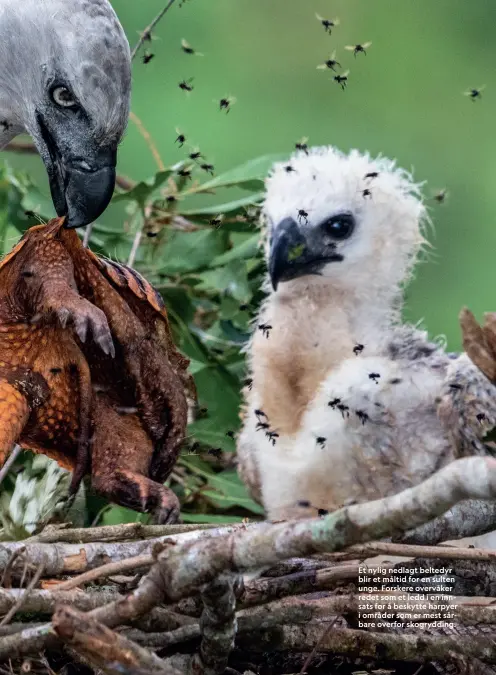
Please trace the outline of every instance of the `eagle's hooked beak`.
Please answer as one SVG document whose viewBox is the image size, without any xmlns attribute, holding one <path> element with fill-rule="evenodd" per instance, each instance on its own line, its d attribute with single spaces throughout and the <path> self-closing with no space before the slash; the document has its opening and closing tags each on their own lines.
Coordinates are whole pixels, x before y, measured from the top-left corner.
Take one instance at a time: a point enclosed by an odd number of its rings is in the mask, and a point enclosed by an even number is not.
<svg viewBox="0 0 496 675">
<path fill-rule="evenodd" d="M 48 176 L 53 204 L 59 217 L 66 216 L 65 226 L 69 228 L 83 227 L 96 220 L 106 209 L 114 192 L 116 176 L 116 148 L 89 147 L 91 141 L 87 140 L 83 157 L 71 138 L 62 143 L 57 142 L 44 123 L 43 119 L 39 115 L 38 122 L 41 133 L 42 147 L 40 151 Z"/>
<path fill-rule="evenodd" d="M 63 167 L 63 172 L 65 176 L 63 198 L 66 206 L 62 208 L 62 213 L 58 211 L 58 215 L 67 215 L 66 227 L 75 228 L 84 226 L 96 220 L 106 209 L 112 197 L 114 191 L 116 175 L 115 166 L 106 162 L 95 164 L 81 166 L 78 160 L 69 161 Z M 55 198 L 61 199 L 61 195 L 57 193 L 59 184 L 58 178 L 51 183 L 52 198 L 55 205 Z"/>
<path fill-rule="evenodd" d="M 320 274 L 321 270 L 328 262 L 339 261 L 343 260 L 343 255 L 318 247 L 317 242 L 311 241 L 309 236 L 302 233 L 296 221 L 291 218 L 286 218 L 275 226 L 270 244 L 269 273 L 274 291 L 276 291 L 279 283 L 303 276 Z"/>
</svg>

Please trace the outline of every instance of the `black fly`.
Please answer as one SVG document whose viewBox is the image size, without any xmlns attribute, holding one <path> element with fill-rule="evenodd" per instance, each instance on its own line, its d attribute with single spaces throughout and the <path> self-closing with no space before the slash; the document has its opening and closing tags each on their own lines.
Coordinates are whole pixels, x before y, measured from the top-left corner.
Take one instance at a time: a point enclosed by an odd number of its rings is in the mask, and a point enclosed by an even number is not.
<svg viewBox="0 0 496 675">
<path fill-rule="evenodd" d="M 258 329 L 261 330 L 263 335 L 267 338 L 269 337 L 270 331 L 272 329 L 272 325 L 270 325 L 266 323 L 262 324 L 258 324 Z"/>
</svg>

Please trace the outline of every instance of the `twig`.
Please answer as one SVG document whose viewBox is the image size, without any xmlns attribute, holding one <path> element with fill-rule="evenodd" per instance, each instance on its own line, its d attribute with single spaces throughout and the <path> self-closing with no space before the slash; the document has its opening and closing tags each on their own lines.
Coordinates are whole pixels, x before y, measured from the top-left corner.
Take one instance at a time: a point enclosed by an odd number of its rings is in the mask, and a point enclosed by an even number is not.
<svg viewBox="0 0 496 675">
<path fill-rule="evenodd" d="M 202 589 L 201 596 L 204 606 L 200 622 L 202 640 L 199 652 L 193 657 L 192 670 L 199 675 L 221 675 L 225 672 L 230 654 L 234 646 L 237 626 L 236 615 L 236 600 L 234 592 L 234 576 L 225 573 Z"/>
<path fill-rule="evenodd" d="M 324 554 L 324 560 L 334 561 L 369 557 L 380 554 L 384 554 L 394 556 L 417 558 L 421 557 L 453 560 L 457 559 L 459 560 L 496 561 L 496 550 L 449 546 L 447 545 L 429 546 L 425 546 L 384 542 L 371 542 L 366 544 L 354 545 L 341 552 L 333 554 Z"/>
<path fill-rule="evenodd" d="M 140 556 L 151 555 L 155 546 L 159 544 L 171 544 L 193 540 L 204 537 L 213 537 L 236 531 L 247 526 L 234 524 L 227 527 L 189 531 L 178 535 L 159 537 L 142 541 L 132 541 L 111 543 L 99 542 L 80 544 L 61 543 L 56 545 L 34 542 L 0 542 L 0 570 L 6 566 L 12 552 L 25 547 L 26 558 L 35 566 L 44 561 L 46 565 L 44 574 L 51 577 L 63 574 L 72 574 L 83 573 L 99 566 L 102 559 L 114 562 L 122 562 L 122 566 L 118 568 L 113 568 L 112 574 L 131 569 L 129 565 L 129 558 L 138 558 L 135 563 L 139 564 L 141 560 Z M 101 572 L 106 574 L 106 569 Z"/>
<path fill-rule="evenodd" d="M 496 521 L 496 502 L 488 502 L 476 500 L 469 500 L 456 505 L 446 513 L 427 523 L 406 533 L 401 539 L 401 543 L 409 544 L 432 545 L 444 541 L 476 536 L 483 534 L 492 530 Z"/>
<path fill-rule="evenodd" d="M 86 226 L 83 238 L 83 247 L 86 248 L 89 246 L 89 242 L 91 237 L 93 226 L 93 221 Z"/>
<path fill-rule="evenodd" d="M 106 555 L 110 558 L 112 553 L 117 559 L 113 562 L 91 569 L 75 577 L 57 585 L 58 590 L 67 590 L 100 578 L 135 570 L 139 568 L 148 567 L 154 563 L 155 559 L 152 554 L 143 554 L 126 558 L 126 553 L 132 555 L 131 551 L 139 548 L 143 551 L 152 551 L 156 545 L 172 545 L 184 541 L 189 541 L 204 537 L 221 536 L 225 533 L 234 531 L 246 525 L 232 525 L 225 528 L 208 528 L 204 530 L 189 530 L 174 537 L 168 536 L 125 544 L 112 544 L 102 547 L 98 545 L 97 551 L 93 550 L 95 545 L 87 544 L 83 550 L 88 558 L 90 554 L 94 561 L 96 552 L 98 556 Z M 71 557 L 70 552 L 75 548 L 79 548 L 79 554 L 82 548 L 68 544 L 67 559 Z M 61 545 L 56 548 L 61 558 Z M 90 562 L 86 567 L 92 567 Z"/>
<path fill-rule="evenodd" d="M 359 570 L 359 564 L 348 564 L 320 570 L 302 572 L 276 578 L 263 578 L 252 581 L 246 585 L 240 600 L 241 606 L 245 608 L 252 607 L 266 603 L 275 599 L 292 595 L 309 593 L 334 588 L 338 582 L 346 580 L 353 580 L 357 578 Z"/>
<path fill-rule="evenodd" d="M 496 459 L 482 457 L 470 457 L 453 462 L 419 485 L 387 498 L 343 508 L 323 518 L 276 524 L 263 523 L 225 537 L 211 537 L 191 543 L 181 544 L 169 548 L 158 556 L 157 563 L 135 591 L 117 603 L 95 610 L 90 614 L 107 625 L 116 626 L 148 611 L 162 601 L 174 602 L 211 581 L 224 571 L 239 572 L 274 564 L 283 559 L 339 550 L 352 544 L 365 542 L 410 529 L 447 510 L 462 499 L 496 499 Z"/>
<path fill-rule="evenodd" d="M 91 618 L 87 615 L 66 606 L 61 606 L 55 611 L 52 622 L 54 629 L 59 637 L 103 672 L 116 675 L 121 671 L 119 665 L 129 668 L 139 668 L 152 674 L 163 675 L 180 675 L 178 671 L 166 665 L 160 658 Z"/>
<path fill-rule="evenodd" d="M 41 625 L 31 626 L 17 633 L 0 638 L 0 663 L 10 658 L 18 658 L 25 655 L 38 653 L 57 644 L 57 637 L 53 630 L 51 623 L 46 623 Z"/>
<path fill-rule="evenodd" d="M 142 122 L 135 113 L 131 111 L 130 114 L 130 118 L 136 126 L 147 144 L 153 156 L 159 170 L 160 171 L 165 171 L 165 166 L 161 158 L 157 148 L 150 134 Z"/>
<path fill-rule="evenodd" d="M 137 253 L 141 240 L 143 231 L 141 227 L 140 227 L 135 234 L 132 246 L 127 263 L 127 267 L 133 267 Z"/>
<path fill-rule="evenodd" d="M 317 651 L 320 646 L 325 640 L 337 621 L 340 616 L 335 616 L 334 618 L 326 629 L 322 634 L 320 638 L 317 642 L 304 663 L 300 672 L 300 675 L 306 675 L 307 670 L 315 655 Z"/>
<path fill-rule="evenodd" d="M 97 542 L 121 542 L 128 540 L 155 538 L 167 536 L 172 536 L 188 532 L 195 532 L 203 530 L 211 530 L 219 527 L 218 525 L 202 524 L 146 525 L 139 522 L 89 528 L 61 528 L 49 526 L 40 533 L 24 540 L 24 544 L 35 543 L 58 543 L 62 542 L 79 544 Z"/>
<path fill-rule="evenodd" d="M 162 18 L 172 5 L 175 0 L 170 0 L 167 4 L 159 13 L 153 20 L 145 29 L 142 33 L 138 41 L 133 49 L 131 53 L 131 59 L 135 58 L 139 50 L 145 41 L 151 37 L 151 33 L 152 31 Z"/>
<path fill-rule="evenodd" d="M 3 466 L 0 470 L 0 484 L 1 484 L 19 455 L 21 453 L 22 449 L 19 444 L 15 444 L 13 449 L 8 458 Z"/>
<path fill-rule="evenodd" d="M 6 625 L 21 608 L 24 604 L 32 591 L 37 584 L 43 572 L 44 566 L 43 564 L 40 564 L 29 584 L 17 601 L 11 608 L 0 622 L 0 627 Z"/>
<path fill-rule="evenodd" d="M 56 585 L 57 590 L 64 591 L 72 589 L 89 582 L 108 577 L 120 573 L 128 571 L 137 571 L 151 566 L 154 562 L 154 557 L 151 555 L 134 556 L 129 559 L 105 564 L 90 570 L 71 579 L 62 582 Z"/>
<path fill-rule="evenodd" d="M 477 658 L 485 662 L 496 663 L 496 643 L 492 637 L 436 636 L 427 635 L 423 632 L 416 634 L 403 633 L 399 634 L 378 633 L 344 628 L 336 628 L 329 632 L 321 624 L 309 623 L 295 626 L 283 625 L 271 634 L 271 650 L 276 651 L 284 650 L 310 651 L 317 641 L 321 641 L 319 645 L 320 652 L 350 655 L 356 657 L 377 659 L 379 655 L 380 661 L 401 661 L 420 662 L 438 660 L 448 660 L 453 653 Z M 263 635 L 254 633 L 248 637 L 250 650 L 267 651 L 267 645 Z M 240 646 L 246 643 L 247 638 L 241 635 Z"/>
<path fill-rule="evenodd" d="M 20 547 L 12 552 L 3 571 L 2 577 L 0 583 L 0 587 L 11 586 L 11 579 L 10 574 L 16 560 L 20 556 L 24 555 L 25 551 L 25 547 Z"/>
<path fill-rule="evenodd" d="M 16 614 L 21 610 L 25 614 L 52 615 L 56 604 L 68 604 L 82 611 L 89 611 L 113 601 L 121 597 L 116 591 L 102 590 L 95 592 L 87 593 L 80 591 L 59 591 L 56 585 L 53 590 L 43 589 L 33 589 L 28 596 L 23 589 L 0 589 L 0 613 L 8 612 L 14 609 Z"/>
</svg>

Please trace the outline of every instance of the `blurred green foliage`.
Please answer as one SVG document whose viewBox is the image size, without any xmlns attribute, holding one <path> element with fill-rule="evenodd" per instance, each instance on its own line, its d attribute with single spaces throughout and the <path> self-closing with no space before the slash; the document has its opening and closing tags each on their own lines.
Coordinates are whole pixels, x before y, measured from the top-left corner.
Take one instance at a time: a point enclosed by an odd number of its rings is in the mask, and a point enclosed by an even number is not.
<svg viewBox="0 0 496 675">
<path fill-rule="evenodd" d="M 234 443 L 229 432 L 237 429 L 244 361 L 241 349 L 250 334 L 250 323 L 260 301 L 263 266 L 255 220 L 265 175 L 273 160 L 288 156 L 301 136 L 309 136 L 309 145 L 333 144 L 346 151 L 353 147 L 397 158 L 399 165 L 413 169 L 417 181 L 427 180 L 425 191 L 434 225 L 434 250 L 408 290 L 406 313 L 408 320 L 424 319 L 431 335 L 446 334 L 450 350 L 461 347 L 456 314 L 465 303 L 477 314 L 494 308 L 492 251 L 496 244 L 494 180 L 496 172 L 492 114 L 496 100 L 493 34 L 496 6 L 491 0 L 402 0 L 374 0 L 177 0 L 134 62 L 133 117 L 119 154 L 119 172 L 135 185 L 129 190 L 118 190 L 109 209 L 94 227 L 90 244 L 95 251 L 126 261 L 139 232 L 143 233 L 134 263 L 164 295 L 179 347 L 190 357 L 204 411 L 190 429 L 187 448 L 170 481 L 182 498 L 186 519 L 237 519 L 262 512 L 247 496 L 236 475 L 232 458 Z M 39 158 L 3 154 L 8 163 L 0 175 L 0 248 L 5 253 L 33 220 L 23 214 L 27 208 L 47 218 L 53 215 L 45 174 Z M 143 3 L 113 0 L 132 45 L 163 5 L 162 0 L 148 0 Z M 334 51 L 344 70 L 350 70 L 348 87 L 343 92 L 332 79 L 331 71 L 317 69 Z M 130 511 L 114 508 L 99 515 L 103 523 L 137 518 Z M 366 55 L 354 55 L 343 46 L 372 40 Z M 329 36 L 314 14 L 341 20 Z M 486 84 L 481 100 L 471 101 L 463 91 Z M 228 114 L 219 107 L 220 98 L 231 95 L 237 98 Z M 204 56 L 188 55 L 181 50 L 182 37 Z M 441 205 L 431 197 L 442 187 L 448 190 L 448 198 Z M 185 93 L 177 84 L 192 77 L 193 92 Z M 141 57 L 145 49 L 155 55 L 145 66 Z M 203 157 L 192 160 L 187 156 L 199 149 Z M 201 164 L 213 164 L 213 177 Z M 151 135 L 154 153 L 142 131 Z M 187 137 L 183 145 L 177 138 L 181 132 Z"/>
</svg>

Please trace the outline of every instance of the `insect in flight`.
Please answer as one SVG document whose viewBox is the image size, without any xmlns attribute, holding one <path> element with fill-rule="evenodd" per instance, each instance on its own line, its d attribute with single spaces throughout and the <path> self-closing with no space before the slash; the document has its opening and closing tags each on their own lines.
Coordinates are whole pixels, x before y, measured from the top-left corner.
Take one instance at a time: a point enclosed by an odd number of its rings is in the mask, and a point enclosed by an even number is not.
<svg viewBox="0 0 496 675">
<path fill-rule="evenodd" d="M 343 90 L 346 88 L 348 80 L 349 70 L 341 74 L 338 74 L 333 77 L 333 79 L 342 89 Z"/>
<path fill-rule="evenodd" d="M 467 96 L 473 101 L 475 101 L 482 98 L 482 91 L 485 89 L 485 85 L 484 85 L 477 88 L 472 88 L 464 92 L 463 92 L 465 96 Z"/>
<path fill-rule="evenodd" d="M 202 158 L 203 156 L 199 149 L 197 148 L 193 148 L 191 152 L 188 155 L 189 159 L 195 161 Z"/>
<path fill-rule="evenodd" d="M 436 191 L 432 197 L 433 200 L 440 204 L 444 203 L 446 200 L 448 196 L 448 192 L 446 188 L 442 188 L 442 189 Z"/>
<path fill-rule="evenodd" d="M 199 52 L 196 51 L 185 39 L 181 39 L 181 49 L 182 49 L 184 53 L 191 55 L 203 56 L 203 54 Z"/>
<path fill-rule="evenodd" d="M 179 143 L 179 147 L 181 148 L 184 144 L 186 141 L 186 136 L 180 130 L 176 128 L 177 137 L 176 138 L 175 143 Z"/>
<path fill-rule="evenodd" d="M 318 21 L 322 24 L 326 33 L 330 34 L 332 33 L 332 29 L 338 25 L 339 25 L 339 20 L 338 18 L 332 19 L 327 19 L 323 17 L 316 13 L 316 17 Z"/>
<path fill-rule="evenodd" d="M 225 110 L 227 114 L 230 110 L 232 105 L 236 102 L 236 98 L 231 96 L 225 96 L 218 101 L 220 111 Z"/>
<path fill-rule="evenodd" d="M 190 78 L 187 80 L 182 80 L 178 85 L 180 89 L 184 91 L 189 92 L 193 91 L 193 87 L 191 83 L 193 82 L 194 78 Z"/>
<path fill-rule="evenodd" d="M 143 55 L 142 60 L 145 65 L 149 63 L 154 57 L 155 55 L 147 50 Z"/>
<path fill-rule="evenodd" d="M 345 49 L 349 51 L 353 51 L 355 58 L 358 53 L 362 53 L 366 56 L 366 50 L 371 46 L 372 42 L 369 41 L 361 44 L 349 45 L 345 46 Z"/>
<path fill-rule="evenodd" d="M 214 175 L 214 165 L 209 163 L 205 163 L 207 162 L 200 164 L 200 169 L 212 175 Z"/>
<path fill-rule="evenodd" d="M 330 69 L 334 71 L 335 71 L 337 65 L 340 69 L 341 68 L 341 64 L 336 60 L 336 52 L 335 50 L 332 54 L 324 63 L 317 66 L 317 69 Z"/>
</svg>

